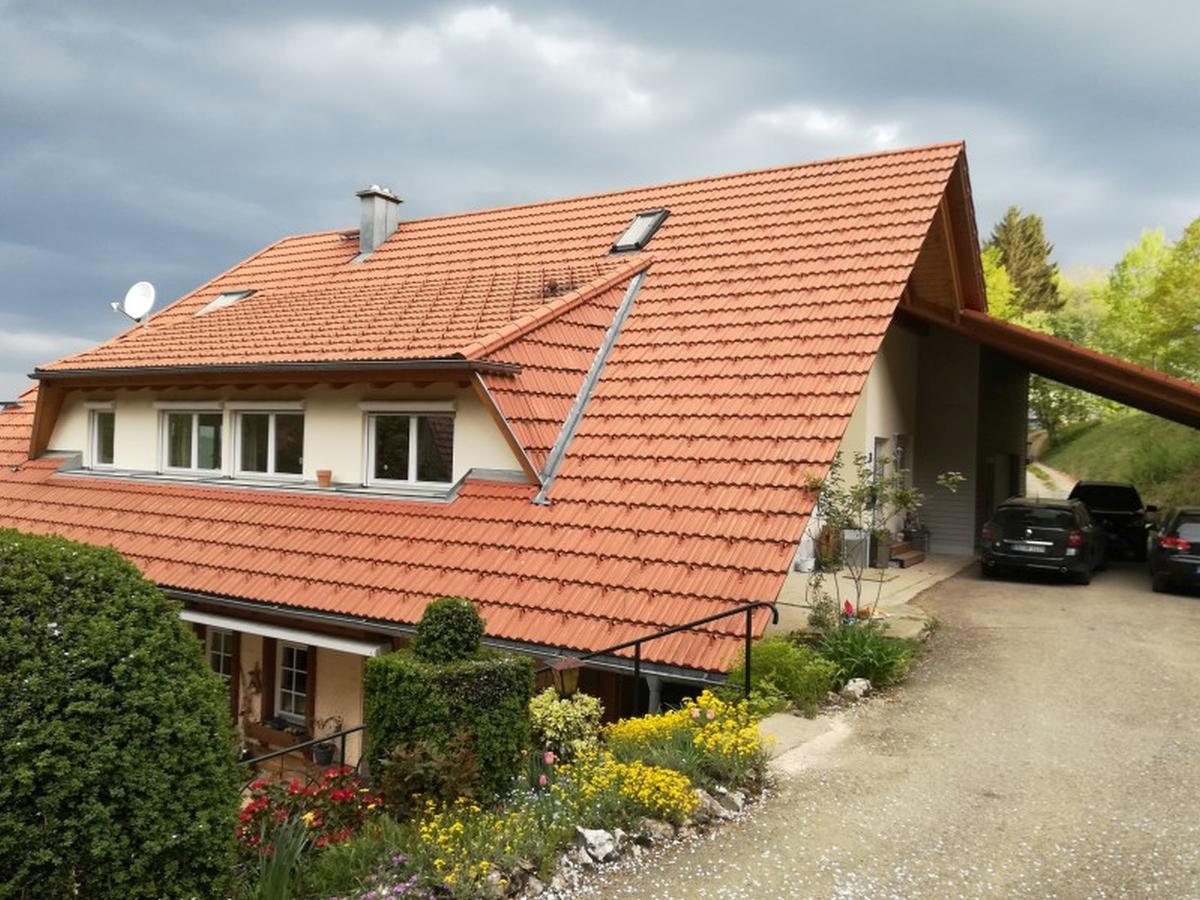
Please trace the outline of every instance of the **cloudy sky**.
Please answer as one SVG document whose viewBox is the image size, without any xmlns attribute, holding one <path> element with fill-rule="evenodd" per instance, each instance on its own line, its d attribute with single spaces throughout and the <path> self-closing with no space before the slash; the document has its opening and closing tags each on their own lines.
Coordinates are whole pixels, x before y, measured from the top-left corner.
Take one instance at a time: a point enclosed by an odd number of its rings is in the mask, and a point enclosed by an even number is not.
<svg viewBox="0 0 1200 900">
<path fill-rule="evenodd" d="M 620 2 L 375 3 L 79 2 L 0 0 L 0 400 L 21 390 L 31 367 L 119 332 L 124 321 L 107 307 L 135 280 L 149 279 L 169 301 L 283 234 L 356 225 L 355 189 L 379 181 L 407 198 L 403 214 L 413 217 L 958 138 L 967 140 L 980 229 L 984 234 L 1010 202 L 1043 214 L 1061 265 L 1110 265 L 1145 227 L 1164 227 L 1171 237 L 1200 212 L 1200 67 L 1196 55 L 1200 7 L 1194 0 L 1132 4 L 1031 0 L 963 4 L 960 0 L 857 0 L 851 3 Z"/>
</svg>

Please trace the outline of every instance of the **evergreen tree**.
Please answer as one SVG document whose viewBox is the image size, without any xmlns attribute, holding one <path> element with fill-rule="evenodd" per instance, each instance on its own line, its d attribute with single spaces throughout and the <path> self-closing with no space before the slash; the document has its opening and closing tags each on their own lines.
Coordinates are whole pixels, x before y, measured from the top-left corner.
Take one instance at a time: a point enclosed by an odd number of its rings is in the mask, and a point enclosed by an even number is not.
<svg viewBox="0 0 1200 900">
<path fill-rule="evenodd" d="M 1004 216 L 994 228 L 985 248 L 995 247 L 1015 289 L 1019 306 L 1022 311 L 1041 311 L 1052 312 L 1061 308 L 1064 302 L 1057 289 L 1057 266 L 1049 260 L 1054 247 L 1045 238 L 1043 220 L 1035 214 L 1023 215 L 1016 205 L 1009 207 Z"/>
</svg>

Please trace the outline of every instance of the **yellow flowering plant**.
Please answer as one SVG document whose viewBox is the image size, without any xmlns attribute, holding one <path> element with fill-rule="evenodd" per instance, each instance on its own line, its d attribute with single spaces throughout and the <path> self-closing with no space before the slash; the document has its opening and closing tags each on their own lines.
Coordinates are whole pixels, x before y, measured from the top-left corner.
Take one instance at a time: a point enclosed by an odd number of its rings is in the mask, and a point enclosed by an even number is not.
<svg viewBox="0 0 1200 900">
<path fill-rule="evenodd" d="M 765 775 L 766 752 L 758 727 L 758 717 L 755 706 L 745 701 L 729 702 L 706 690 L 698 698 L 685 700 L 681 708 L 659 714 L 621 720 L 605 727 L 602 734 L 605 746 L 620 760 L 635 761 L 672 769 L 687 775 L 700 786 L 708 787 L 718 783 L 728 787 L 759 788 Z"/>
</svg>

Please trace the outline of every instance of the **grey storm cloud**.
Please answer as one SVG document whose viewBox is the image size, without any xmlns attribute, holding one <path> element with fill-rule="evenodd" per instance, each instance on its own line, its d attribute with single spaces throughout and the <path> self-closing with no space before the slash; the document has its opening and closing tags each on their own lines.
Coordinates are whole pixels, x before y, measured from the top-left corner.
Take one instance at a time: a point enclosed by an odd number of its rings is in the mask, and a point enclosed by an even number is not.
<svg viewBox="0 0 1200 900">
<path fill-rule="evenodd" d="M 374 181 L 405 196 L 405 216 L 427 215 L 966 137 L 980 228 L 985 234 L 1009 202 L 1042 213 L 1062 264 L 1110 265 L 1145 227 L 1163 227 L 1172 236 L 1199 213 L 1200 77 L 1192 44 L 1200 29 L 1200 7 L 1190 1 L 1158 4 L 896 2 L 719 4 L 707 2 L 513 3 L 68 3 L 0 1 L 0 399 L 22 390 L 32 366 L 109 337 L 123 326 L 106 305 L 135 280 L 149 279 L 169 301 L 283 234 L 355 225 L 354 190 Z"/>
</svg>

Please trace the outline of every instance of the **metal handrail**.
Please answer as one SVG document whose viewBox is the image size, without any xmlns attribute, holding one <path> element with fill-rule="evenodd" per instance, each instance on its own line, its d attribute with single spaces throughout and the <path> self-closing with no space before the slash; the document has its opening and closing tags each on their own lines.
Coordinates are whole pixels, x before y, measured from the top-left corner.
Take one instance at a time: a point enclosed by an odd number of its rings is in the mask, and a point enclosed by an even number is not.
<svg viewBox="0 0 1200 900">
<path fill-rule="evenodd" d="M 634 672 L 635 685 L 641 679 L 641 644 L 739 614 L 745 614 L 745 628 L 744 632 L 745 650 L 744 681 L 743 688 L 745 697 L 749 698 L 751 691 L 751 665 L 753 634 L 753 613 L 756 609 L 765 608 L 770 609 L 772 614 L 772 624 L 779 624 L 779 614 L 776 603 L 768 601 L 756 601 L 738 607 L 665 629 L 649 635 L 578 656 L 564 657 L 584 661 L 630 648 L 634 648 Z M 552 669 L 552 665 L 539 668 L 535 674 L 541 674 Z M 641 704 L 635 692 L 635 712 Z"/>
<path fill-rule="evenodd" d="M 330 742 L 336 739 L 340 742 L 338 761 L 339 766 L 345 765 L 346 757 L 346 740 L 349 735 L 365 730 L 366 724 L 360 724 L 324 736 L 297 743 L 284 748 L 254 757 L 239 760 L 240 763 L 253 767 L 264 761 L 289 755 L 315 745 Z"/>
</svg>

